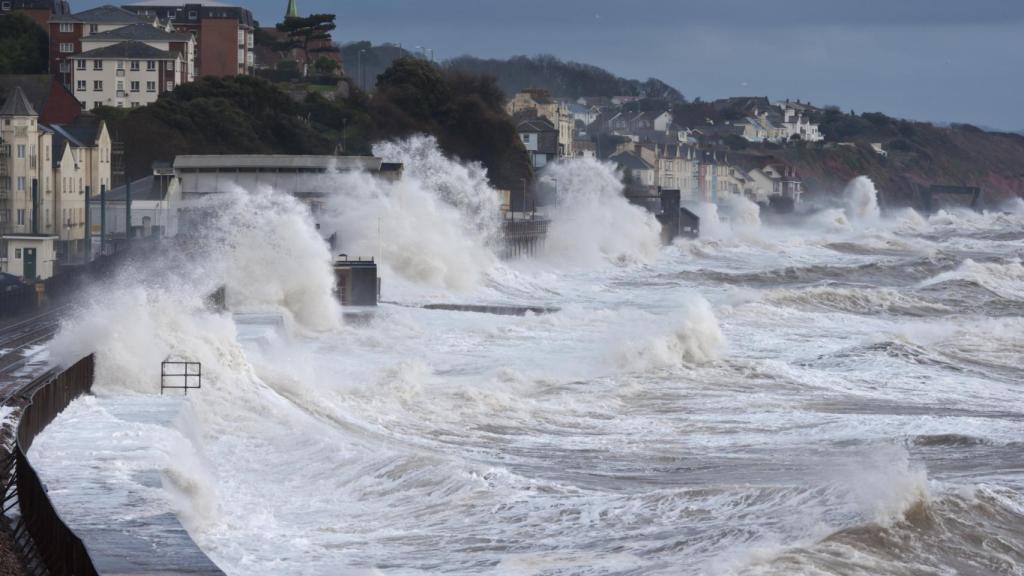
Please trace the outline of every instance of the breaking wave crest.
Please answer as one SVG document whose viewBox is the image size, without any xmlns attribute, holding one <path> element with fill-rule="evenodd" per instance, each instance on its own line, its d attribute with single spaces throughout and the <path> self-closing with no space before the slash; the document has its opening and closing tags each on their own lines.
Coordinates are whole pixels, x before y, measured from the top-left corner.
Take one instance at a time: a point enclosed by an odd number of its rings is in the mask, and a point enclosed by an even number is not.
<svg viewBox="0 0 1024 576">
<path fill-rule="evenodd" d="M 610 165 L 591 159 L 578 159 L 564 162 L 548 167 L 544 176 L 557 181 L 557 193 L 554 205 L 549 208 L 551 223 L 546 243 L 545 256 L 550 261 L 572 267 L 590 267 L 610 262 L 618 264 L 653 262 L 661 246 L 661 227 L 654 216 L 641 207 L 630 204 L 623 195 L 623 186 L 619 176 Z"/>
</svg>

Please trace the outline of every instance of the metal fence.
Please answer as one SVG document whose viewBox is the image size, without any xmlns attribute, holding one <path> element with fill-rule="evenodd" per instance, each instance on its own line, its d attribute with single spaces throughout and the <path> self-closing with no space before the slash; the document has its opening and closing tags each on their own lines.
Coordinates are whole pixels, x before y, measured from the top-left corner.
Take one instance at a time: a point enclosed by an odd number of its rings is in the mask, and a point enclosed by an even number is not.
<svg viewBox="0 0 1024 576">
<path fill-rule="evenodd" d="M 29 397 L 20 419 L 13 453 L 16 495 L 21 512 L 21 517 L 15 530 L 15 540 L 27 557 L 33 559 L 29 564 L 30 573 L 46 573 L 56 576 L 70 575 L 95 576 L 97 572 L 82 542 L 63 521 L 53 506 L 40 479 L 30 464 L 26 455 L 35 437 L 64 409 L 77 397 L 90 391 L 94 373 L 94 359 L 91 354 L 63 372 L 58 373 L 50 372 L 33 382 L 25 392 Z"/>
</svg>

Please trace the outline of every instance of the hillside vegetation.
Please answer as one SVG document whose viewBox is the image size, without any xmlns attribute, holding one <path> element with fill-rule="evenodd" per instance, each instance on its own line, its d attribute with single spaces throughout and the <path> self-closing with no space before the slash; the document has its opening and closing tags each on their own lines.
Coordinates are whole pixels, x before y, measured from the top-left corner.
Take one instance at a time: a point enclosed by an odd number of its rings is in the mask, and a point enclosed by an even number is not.
<svg viewBox="0 0 1024 576">
<path fill-rule="evenodd" d="M 97 113 L 106 118 L 116 139 L 124 140 L 129 173 L 136 178 L 148 173 L 154 160 L 170 160 L 182 154 L 331 154 L 340 149 L 349 154 L 371 154 L 371 143 L 420 133 L 433 134 L 446 154 L 485 165 L 493 185 L 507 188 L 532 175 L 528 157 L 503 106 L 503 96 L 491 79 L 440 70 L 423 60 L 407 58 L 397 60 L 379 77 L 378 92 L 372 100 L 354 87 L 349 97 L 330 100 L 315 91 L 294 98 L 266 80 L 244 76 L 220 78 L 206 77 L 194 83 L 181 85 L 149 106 L 133 109 L 100 108 Z"/>
<path fill-rule="evenodd" d="M 470 56 L 464 56 L 447 61 L 444 66 L 450 69 L 472 74 L 493 76 L 497 79 L 498 85 L 505 93 L 510 95 L 527 88 L 540 88 L 546 90 L 555 97 L 577 98 L 583 96 L 613 97 L 618 96 L 641 96 L 671 100 L 683 100 L 683 95 L 676 89 L 660 80 L 653 78 L 644 81 L 625 79 L 598 67 L 580 63 L 563 61 L 549 54 L 535 57 L 517 56 L 507 59 L 482 59 Z"/>
<path fill-rule="evenodd" d="M 941 127 L 928 123 L 895 119 L 880 113 L 846 114 L 829 108 L 819 118 L 822 130 L 828 140 L 834 142 L 850 142 L 853 146 L 821 146 L 799 145 L 778 150 L 774 154 L 795 165 L 803 177 L 806 187 L 813 192 L 826 194 L 840 192 L 848 180 L 862 174 L 870 176 L 882 192 L 884 201 L 893 206 L 917 205 L 919 187 L 935 184 L 946 184 L 982 187 L 988 205 L 997 205 L 1007 198 L 1024 195 L 1024 136 L 1012 133 L 987 132 L 973 126 L 963 124 Z M 880 156 L 870 147 L 870 143 L 880 143 L 887 152 L 887 157 Z"/>
</svg>

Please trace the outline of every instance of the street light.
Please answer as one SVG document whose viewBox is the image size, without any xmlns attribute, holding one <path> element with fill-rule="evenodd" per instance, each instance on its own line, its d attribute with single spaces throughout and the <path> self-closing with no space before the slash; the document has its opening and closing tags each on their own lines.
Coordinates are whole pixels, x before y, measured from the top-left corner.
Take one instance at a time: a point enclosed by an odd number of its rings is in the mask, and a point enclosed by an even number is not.
<svg viewBox="0 0 1024 576">
<path fill-rule="evenodd" d="M 526 178 L 520 178 L 523 185 L 523 206 L 524 215 L 526 210 L 527 188 L 527 182 Z M 514 221 L 514 207 L 513 205 L 512 217 Z"/>
<path fill-rule="evenodd" d="M 364 49 L 360 49 L 357 56 L 357 72 L 359 75 L 359 79 L 361 88 L 365 93 L 366 89 L 365 82 L 365 77 L 364 68 L 362 62 L 362 55 L 367 51 Z"/>
</svg>

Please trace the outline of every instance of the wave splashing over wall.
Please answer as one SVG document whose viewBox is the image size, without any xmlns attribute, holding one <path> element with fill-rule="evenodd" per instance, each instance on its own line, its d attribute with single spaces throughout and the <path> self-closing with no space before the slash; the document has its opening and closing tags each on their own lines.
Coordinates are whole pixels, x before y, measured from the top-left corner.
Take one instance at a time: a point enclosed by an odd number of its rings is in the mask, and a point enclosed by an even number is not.
<svg viewBox="0 0 1024 576">
<path fill-rule="evenodd" d="M 607 263 L 649 263 L 655 259 L 661 246 L 661 225 L 654 216 L 641 207 L 630 204 L 623 194 L 624 189 L 619 175 L 610 165 L 591 159 L 568 160 L 548 167 L 544 176 L 557 181 L 557 192 L 554 204 L 548 209 L 551 219 L 546 245 L 546 258 L 562 265 L 592 267 Z"/>
</svg>

